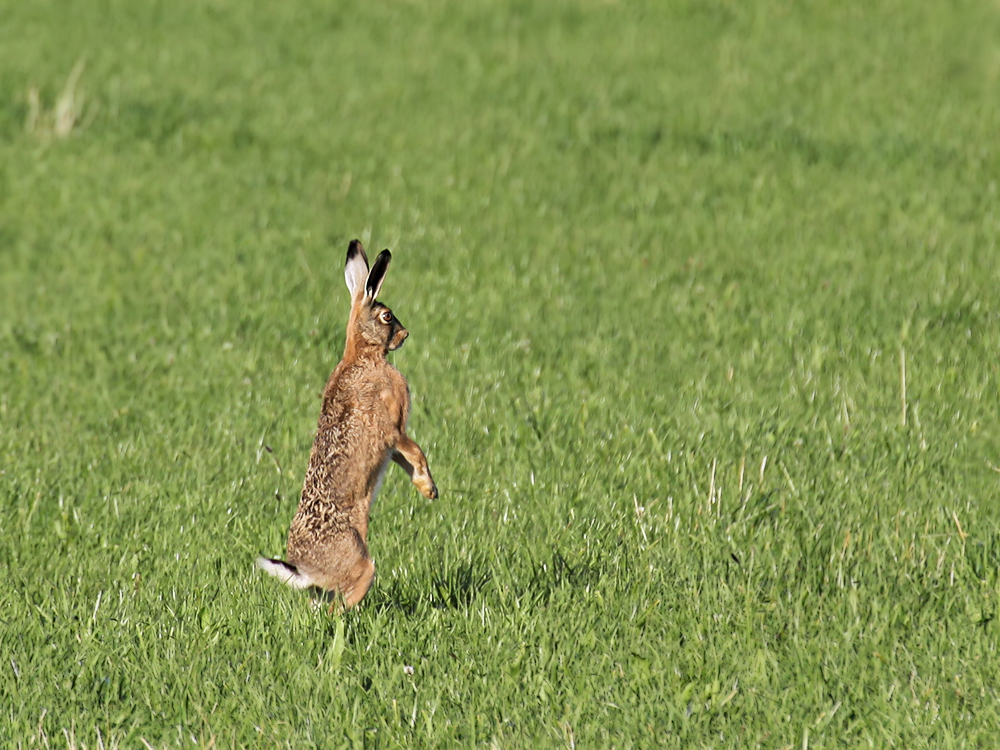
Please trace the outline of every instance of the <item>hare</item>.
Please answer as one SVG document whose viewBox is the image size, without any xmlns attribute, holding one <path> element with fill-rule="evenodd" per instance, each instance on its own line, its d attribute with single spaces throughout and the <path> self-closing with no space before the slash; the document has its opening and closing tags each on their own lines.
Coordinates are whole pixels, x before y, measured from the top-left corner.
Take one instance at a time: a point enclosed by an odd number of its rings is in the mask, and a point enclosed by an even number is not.
<svg viewBox="0 0 1000 750">
<path fill-rule="evenodd" d="M 292 587 L 317 589 L 332 600 L 331 613 L 340 601 L 346 610 L 359 602 L 370 588 L 376 570 L 367 545 L 369 514 L 390 459 L 402 466 L 423 496 L 433 500 L 439 496 L 421 448 L 406 433 L 410 409 L 408 385 L 402 374 L 386 360 L 386 353 L 400 348 L 409 334 L 389 308 L 376 300 L 392 257 L 388 249 L 379 254 L 371 271 L 361 242 L 352 240 L 347 251 L 345 279 L 352 298 L 344 355 L 328 380 L 299 505 L 288 534 L 286 561 L 258 557 L 258 566 Z"/>
</svg>

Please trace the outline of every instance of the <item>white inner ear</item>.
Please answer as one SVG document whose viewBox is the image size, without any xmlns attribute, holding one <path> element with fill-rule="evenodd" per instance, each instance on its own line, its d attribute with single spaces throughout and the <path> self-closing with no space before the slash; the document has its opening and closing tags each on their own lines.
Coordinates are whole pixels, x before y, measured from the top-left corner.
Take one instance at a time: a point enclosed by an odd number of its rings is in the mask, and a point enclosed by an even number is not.
<svg viewBox="0 0 1000 750">
<path fill-rule="evenodd" d="M 368 275 L 368 266 L 361 254 L 357 254 L 346 263 L 345 270 L 345 281 L 353 299 L 359 294 L 359 290 L 363 294 Z"/>
</svg>

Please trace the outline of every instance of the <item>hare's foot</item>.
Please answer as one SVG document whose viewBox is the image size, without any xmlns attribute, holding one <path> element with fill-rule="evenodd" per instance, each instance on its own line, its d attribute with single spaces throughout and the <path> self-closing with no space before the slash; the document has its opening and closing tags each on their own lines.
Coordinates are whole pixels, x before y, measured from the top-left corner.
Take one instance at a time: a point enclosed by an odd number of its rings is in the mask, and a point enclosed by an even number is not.
<svg viewBox="0 0 1000 750">
<path fill-rule="evenodd" d="M 429 473 L 413 477 L 413 482 L 420 492 L 428 499 L 437 499 L 439 495 L 438 491 Z"/>
</svg>

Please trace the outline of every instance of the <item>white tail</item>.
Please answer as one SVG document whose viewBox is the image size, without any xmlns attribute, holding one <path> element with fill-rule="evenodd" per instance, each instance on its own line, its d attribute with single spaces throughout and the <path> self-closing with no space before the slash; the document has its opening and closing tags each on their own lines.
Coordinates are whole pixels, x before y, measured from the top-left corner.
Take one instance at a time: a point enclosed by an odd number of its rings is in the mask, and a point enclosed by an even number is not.
<svg viewBox="0 0 1000 750">
<path fill-rule="evenodd" d="M 295 589 L 304 589 L 315 585 L 310 577 L 299 571 L 298 568 L 283 561 L 263 557 L 259 557 L 256 562 L 261 569 Z"/>
</svg>

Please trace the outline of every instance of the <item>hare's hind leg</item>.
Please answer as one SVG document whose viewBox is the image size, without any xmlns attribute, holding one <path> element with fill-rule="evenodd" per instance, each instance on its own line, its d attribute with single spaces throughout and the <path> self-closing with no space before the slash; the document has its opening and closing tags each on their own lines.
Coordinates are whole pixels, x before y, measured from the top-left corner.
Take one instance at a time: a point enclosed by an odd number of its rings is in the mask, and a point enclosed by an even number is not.
<svg viewBox="0 0 1000 750">
<path fill-rule="evenodd" d="M 328 609 L 328 614 L 341 613 L 351 608 L 361 601 L 370 588 L 373 581 L 375 570 L 374 564 L 370 558 L 364 557 L 359 559 L 352 569 L 346 580 L 336 586 L 325 591 L 324 598 L 331 603 Z"/>
<path fill-rule="evenodd" d="M 397 443 L 391 458 L 404 469 L 410 477 L 412 482 L 424 496 L 430 499 L 435 499 L 439 496 L 437 489 L 429 470 L 429 466 L 423 453 L 418 444 L 403 433 Z"/>
<path fill-rule="evenodd" d="M 352 571 L 353 581 L 342 589 L 343 601 L 345 610 L 353 607 L 365 596 L 372 584 L 375 572 L 374 562 L 368 556 L 359 560 Z"/>
<path fill-rule="evenodd" d="M 370 557 L 366 543 L 356 529 L 352 529 L 339 540 L 338 548 L 332 552 L 327 569 L 327 573 L 320 587 L 326 591 L 326 596 L 331 602 L 328 612 L 345 611 L 360 602 L 370 588 L 374 577 L 375 567 Z"/>
</svg>

